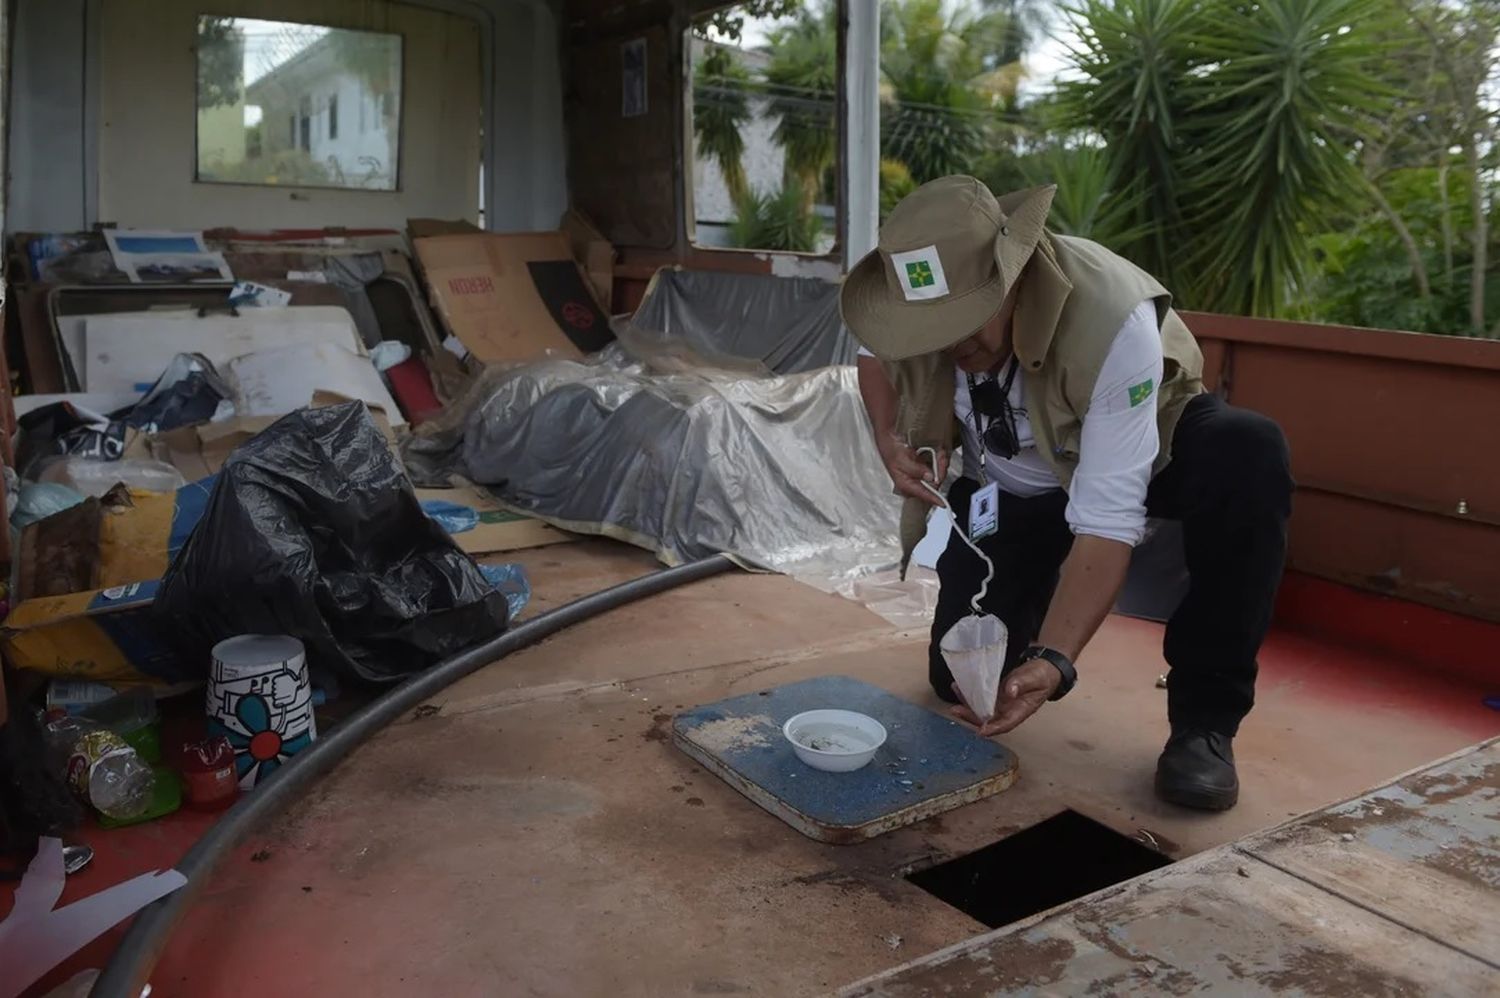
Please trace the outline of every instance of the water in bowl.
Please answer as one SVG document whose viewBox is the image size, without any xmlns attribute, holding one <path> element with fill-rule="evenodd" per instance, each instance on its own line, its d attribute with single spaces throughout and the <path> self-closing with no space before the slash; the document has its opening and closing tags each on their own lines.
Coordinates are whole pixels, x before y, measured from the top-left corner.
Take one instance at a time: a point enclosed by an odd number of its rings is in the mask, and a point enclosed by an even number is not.
<svg viewBox="0 0 1500 998">
<path fill-rule="evenodd" d="M 815 751 L 842 753 L 856 753 L 866 751 L 873 745 L 872 739 L 864 732 L 851 726 L 823 723 L 810 726 L 796 733 L 795 737 L 800 744 Z"/>
</svg>

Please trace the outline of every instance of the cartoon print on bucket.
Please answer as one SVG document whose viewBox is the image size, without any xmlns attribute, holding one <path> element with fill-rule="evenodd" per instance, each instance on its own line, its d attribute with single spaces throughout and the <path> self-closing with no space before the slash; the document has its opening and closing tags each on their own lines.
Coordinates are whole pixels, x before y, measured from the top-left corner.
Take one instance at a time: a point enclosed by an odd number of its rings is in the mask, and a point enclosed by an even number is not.
<svg viewBox="0 0 1500 998">
<path fill-rule="evenodd" d="M 242 788 L 250 789 L 317 738 L 310 681 L 303 645 L 296 638 L 276 635 L 241 635 L 215 645 L 207 698 L 209 734 L 227 736 L 235 752 L 236 773 Z"/>
</svg>

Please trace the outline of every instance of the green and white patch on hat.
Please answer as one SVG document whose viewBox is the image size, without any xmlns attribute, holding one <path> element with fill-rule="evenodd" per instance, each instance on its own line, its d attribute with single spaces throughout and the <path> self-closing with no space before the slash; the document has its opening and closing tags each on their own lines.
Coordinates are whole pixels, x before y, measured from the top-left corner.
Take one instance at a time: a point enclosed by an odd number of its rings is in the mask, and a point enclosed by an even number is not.
<svg viewBox="0 0 1500 998">
<path fill-rule="evenodd" d="M 891 254 L 891 260 L 906 301 L 920 301 L 940 299 L 948 296 L 950 291 L 936 245 L 930 245 L 916 250 Z"/>
</svg>

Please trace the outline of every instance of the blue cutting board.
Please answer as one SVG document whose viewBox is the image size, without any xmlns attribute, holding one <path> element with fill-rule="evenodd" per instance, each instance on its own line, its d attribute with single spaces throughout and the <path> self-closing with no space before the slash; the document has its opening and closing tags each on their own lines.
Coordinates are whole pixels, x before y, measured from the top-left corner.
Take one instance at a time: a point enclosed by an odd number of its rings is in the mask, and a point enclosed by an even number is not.
<svg viewBox="0 0 1500 998">
<path fill-rule="evenodd" d="M 1000 744 L 978 736 L 972 728 L 892 695 L 872 685 L 850 677 L 834 676 L 811 679 L 694 708 L 675 716 L 672 738 L 679 748 L 763 808 L 814 840 L 838 844 L 853 844 L 1006 790 L 1018 776 L 1016 756 Z M 803 711 L 826 708 L 855 710 L 876 718 L 887 728 L 888 739 L 868 766 L 850 773 L 825 773 L 801 763 L 780 730 L 787 719 Z"/>
</svg>

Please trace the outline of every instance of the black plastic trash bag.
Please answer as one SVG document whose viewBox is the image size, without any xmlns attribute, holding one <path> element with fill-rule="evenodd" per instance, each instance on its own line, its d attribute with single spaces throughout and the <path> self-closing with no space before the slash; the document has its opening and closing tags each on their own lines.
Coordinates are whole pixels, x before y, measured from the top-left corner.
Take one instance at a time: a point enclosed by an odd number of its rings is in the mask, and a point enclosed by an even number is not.
<svg viewBox="0 0 1500 998">
<path fill-rule="evenodd" d="M 346 678 L 388 682 L 422 670 L 458 651 L 503 632 L 507 624 L 506 598 L 486 581 L 475 564 L 422 509 L 405 474 L 362 402 L 354 402 L 291 413 L 236 449 L 222 469 L 199 524 L 168 571 L 154 609 L 166 633 L 175 634 L 194 671 L 208 672 L 212 645 L 225 638 L 246 633 L 286 633 L 304 641 L 315 679 L 326 669 Z"/>
<path fill-rule="evenodd" d="M 178 353 L 155 384 L 134 407 L 126 418 L 128 425 L 151 433 L 164 432 L 183 426 L 209 421 L 214 417 L 221 403 L 232 398 L 232 392 L 211 362 L 203 354 Z"/>
</svg>

